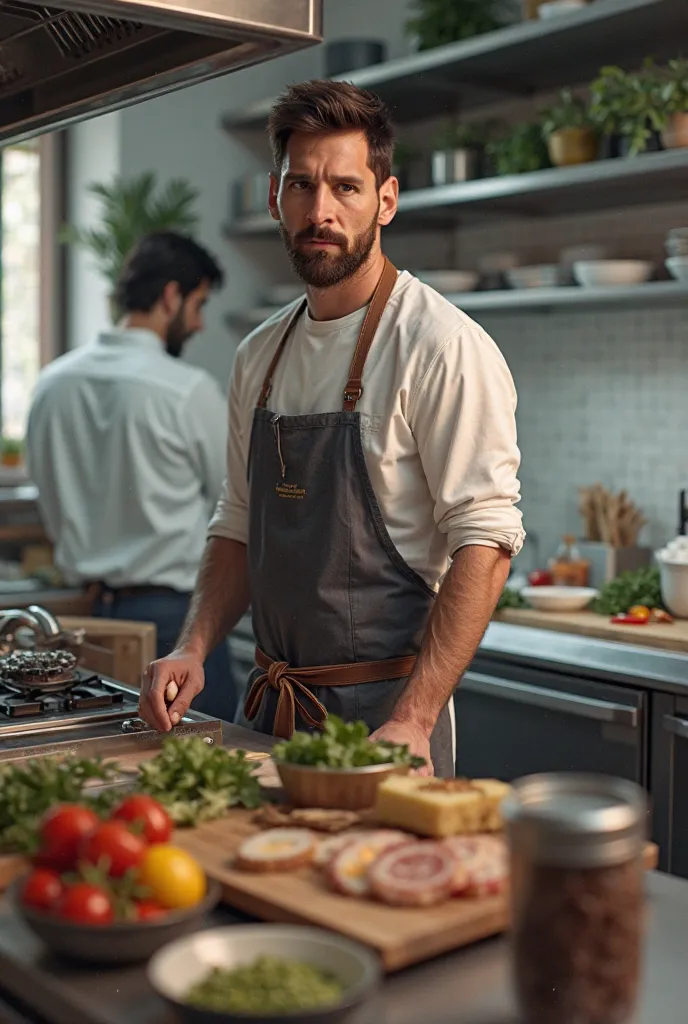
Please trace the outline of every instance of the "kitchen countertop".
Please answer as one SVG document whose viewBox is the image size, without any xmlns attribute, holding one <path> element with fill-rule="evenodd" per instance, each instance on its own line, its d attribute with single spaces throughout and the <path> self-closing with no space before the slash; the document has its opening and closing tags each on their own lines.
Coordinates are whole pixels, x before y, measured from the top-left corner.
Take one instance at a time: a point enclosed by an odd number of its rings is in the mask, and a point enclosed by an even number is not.
<svg viewBox="0 0 688 1024">
<path fill-rule="evenodd" d="M 0 1020 L 4 1020 L 2 1000 L 6 996 L 14 1006 L 19 1001 L 21 1018 L 31 1024 L 173 1024 L 178 1019 L 150 988 L 144 967 L 94 968 L 73 964 L 45 955 L 38 941 L 11 913 L 7 903 L 0 905 Z M 509 977 L 508 939 L 502 937 L 482 942 L 388 977 L 376 999 L 356 1019 L 356 1024 L 445 1024 L 459 1020 L 464 1024 L 517 1024 Z M 684 1024 L 688 993 L 688 974 L 685 970 L 685 944 L 688 921 L 688 882 L 654 872 L 648 875 L 649 931 L 641 1009 L 636 1024 Z M 269 752 L 273 739 L 226 723 L 223 727 L 224 745 Z M 232 925 L 249 919 L 223 906 L 210 917 L 208 925 Z"/>
<path fill-rule="evenodd" d="M 608 617 L 589 612 L 546 612 L 533 609 L 505 609 L 495 614 L 495 621 L 602 639 L 622 643 L 688 654 L 688 620 L 676 620 L 671 624 L 659 624 L 649 623 L 643 626 L 633 626 L 613 625 Z"/>
<path fill-rule="evenodd" d="M 178 1019 L 149 987 L 144 967 L 98 969 L 69 964 L 42 954 L 40 944 L 22 924 L 0 911 L 0 991 L 22 999 L 26 1021 L 50 1024 L 173 1024 Z M 509 977 L 508 939 L 488 940 L 387 978 L 379 995 L 356 1020 L 356 1024 L 445 1024 L 459 1020 L 464 1024 L 517 1024 Z M 637 1024 L 684 1024 L 688 995 L 688 974 L 685 969 L 685 944 L 688 919 L 688 882 L 654 873 L 648 877 L 649 909 L 649 930 L 643 989 Z M 227 926 L 247 919 L 224 909 L 213 914 L 210 924 Z"/>
</svg>

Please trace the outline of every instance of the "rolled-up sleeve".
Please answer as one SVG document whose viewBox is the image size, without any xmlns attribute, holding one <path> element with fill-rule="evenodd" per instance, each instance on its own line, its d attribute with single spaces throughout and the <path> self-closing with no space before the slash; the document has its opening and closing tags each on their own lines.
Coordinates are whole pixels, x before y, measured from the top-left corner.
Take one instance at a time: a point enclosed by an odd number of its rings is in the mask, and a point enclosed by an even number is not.
<svg viewBox="0 0 688 1024">
<path fill-rule="evenodd" d="M 409 399 L 409 421 L 415 437 L 424 471 L 435 505 L 435 520 L 440 530 L 447 535 L 450 556 L 466 545 L 500 547 L 515 555 L 520 551 L 525 537 L 521 514 L 516 505 L 520 498 L 518 475 L 520 463 L 515 420 L 516 394 L 512 376 L 502 355 L 490 337 L 476 327 L 465 325 L 442 346 Z"/>
<path fill-rule="evenodd" d="M 241 395 L 241 352 L 235 359 L 229 390 L 228 412 L 227 463 L 226 477 L 219 500 L 208 527 L 208 537 L 220 537 L 235 540 L 245 544 L 248 540 L 248 500 L 247 467 L 248 440 L 242 414 Z"/>
</svg>

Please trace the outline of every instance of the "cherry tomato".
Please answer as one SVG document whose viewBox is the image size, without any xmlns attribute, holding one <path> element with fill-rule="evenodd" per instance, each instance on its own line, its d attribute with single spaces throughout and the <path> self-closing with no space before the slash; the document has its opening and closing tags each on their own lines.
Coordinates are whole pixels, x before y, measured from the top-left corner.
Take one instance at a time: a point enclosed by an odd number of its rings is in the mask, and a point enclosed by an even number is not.
<svg viewBox="0 0 688 1024">
<path fill-rule="evenodd" d="M 177 909 L 193 906 L 202 900 L 206 893 L 207 882 L 203 869 L 193 857 L 184 850 L 170 845 L 156 845 L 149 848 L 141 867 L 139 877 L 140 884 L 148 887 L 154 899 L 169 909 Z"/>
<path fill-rule="evenodd" d="M 80 805 L 62 804 L 46 812 L 39 825 L 39 851 L 35 858 L 36 863 L 60 871 L 68 871 L 75 866 L 79 850 L 85 838 L 99 826 L 100 820 L 92 810 Z"/>
<path fill-rule="evenodd" d="M 167 909 L 159 904 L 152 900 L 142 900 L 135 903 L 136 919 L 142 921 L 156 919 L 168 913 Z"/>
<path fill-rule="evenodd" d="M 88 863 L 96 865 L 102 864 L 112 878 L 120 878 L 130 869 L 138 867 L 144 859 L 148 846 L 145 840 L 131 832 L 122 821 L 110 821 L 100 824 L 95 831 L 85 838 L 80 851 L 80 859 Z"/>
<path fill-rule="evenodd" d="M 26 906 L 43 911 L 49 912 L 53 910 L 64 892 L 64 886 L 58 873 L 48 868 L 37 868 L 29 876 L 22 887 L 21 894 L 22 903 Z"/>
<path fill-rule="evenodd" d="M 112 816 L 113 820 L 119 820 L 132 823 L 140 822 L 143 827 L 143 835 L 149 844 L 166 843 L 170 838 L 173 828 L 171 819 L 163 806 L 151 797 L 146 795 L 133 795 L 128 797 L 117 807 Z"/>
<path fill-rule="evenodd" d="M 530 586 L 551 586 L 554 582 L 552 574 L 547 570 L 536 570 L 528 573 L 528 582 Z"/>
<path fill-rule="evenodd" d="M 628 615 L 634 618 L 640 618 L 649 621 L 651 616 L 651 612 L 649 608 L 643 605 L 635 605 L 629 609 Z"/>
<path fill-rule="evenodd" d="M 77 923 L 103 926 L 112 923 L 115 915 L 110 897 L 104 889 L 87 883 L 78 883 L 66 889 L 56 907 L 56 911 L 61 917 Z"/>
</svg>

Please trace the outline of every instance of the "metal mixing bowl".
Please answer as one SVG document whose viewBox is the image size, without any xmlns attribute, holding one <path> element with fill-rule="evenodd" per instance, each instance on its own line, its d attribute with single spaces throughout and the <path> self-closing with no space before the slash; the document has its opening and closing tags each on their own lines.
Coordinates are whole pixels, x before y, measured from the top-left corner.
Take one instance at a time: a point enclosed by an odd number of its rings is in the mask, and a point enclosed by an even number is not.
<svg viewBox="0 0 688 1024">
<path fill-rule="evenodd" d="M 334 1024 L 346 1021 L 379 984 L 380 973 L 377 958 L 364 947 L 325 930 L 299 926 L 258 924 L 229 926 L 206 930 L 176 941 L 155 954 L 148 967 L 148 977 L 153 987 L 188 1024 L 275 1024 L 279 1021 L 289 1024 Z M 213 967 L 231 968 L 250 963 L 265 955 L 308 963 L 338 976 L 344 986 L 342 1001 L 327 1008 L 296 1013 L 264 1016 L 222 1013 L 191 1007 L 183 1001 L 192 986 L 203 979 Z"/>
</svg>

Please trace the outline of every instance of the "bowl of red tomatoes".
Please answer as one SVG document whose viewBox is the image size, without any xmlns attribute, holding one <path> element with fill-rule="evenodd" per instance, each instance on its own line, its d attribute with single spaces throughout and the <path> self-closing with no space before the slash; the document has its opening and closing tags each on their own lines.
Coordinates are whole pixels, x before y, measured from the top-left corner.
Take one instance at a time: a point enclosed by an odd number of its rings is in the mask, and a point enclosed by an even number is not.
<svg viewBox="0 0 688 1024">
<path fill-rule="evenodd" d="M 198 929 L 209 912 L 218 903 L 221 893 L 219 884 L 207 878 L 200 864 L 185 850 L 172 844 L 172 824 L 164 808 L 147 795 L 127 796 L 104 821 L 88 805 L 61 804 L 48 810 L 38 828 L 38 847 L 31 872 L 13 883 L 12 896 L 19 915 L 52 952 L 77 959 L 100 963 L 131 963 L 144 961 L 165 944 Z"/>
</svg>

